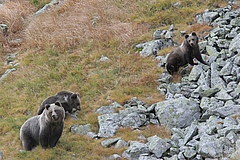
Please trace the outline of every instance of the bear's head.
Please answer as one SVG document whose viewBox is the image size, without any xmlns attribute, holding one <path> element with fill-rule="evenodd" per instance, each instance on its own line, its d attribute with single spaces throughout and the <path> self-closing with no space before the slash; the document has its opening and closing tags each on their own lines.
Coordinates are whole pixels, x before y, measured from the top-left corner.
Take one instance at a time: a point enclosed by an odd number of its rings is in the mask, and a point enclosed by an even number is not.
<svg viewBox="0 0 240 160">
<path fill-rule="evenodd" d="M 70 105 L 71 105 L 73 109 L 81 111 L 79 110 L 81 110 L 80 105 L 80 97 L 79 93 L 73 93 L 70 97 Z"/>
<path fill-rule="evenodd" d="M 56 101 L 58 102 L 56 102 L 52 104 L 46 104 L 45 107 L 45 111 L 44 109 L 46 119 L 51 123 L 56 123 L 64 121 L 65 115 L 65 111 L 60 102 Z"/>
<path fill-rule="evenodd" d="M 196 47 L 198 44 L 198 38 L 196 33 L 194 32 L 190 33 L 192 34 L 187 34 L 186 33 L 185 38 L 188 44 L 192 47 Z"/>
</svg>

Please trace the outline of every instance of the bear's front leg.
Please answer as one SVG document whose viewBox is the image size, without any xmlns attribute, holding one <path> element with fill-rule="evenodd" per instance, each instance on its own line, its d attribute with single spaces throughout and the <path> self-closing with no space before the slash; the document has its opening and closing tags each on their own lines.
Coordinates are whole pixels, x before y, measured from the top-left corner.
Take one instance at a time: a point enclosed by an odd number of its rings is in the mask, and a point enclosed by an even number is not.
<svg viewBox="0 0 240 160">
<path fill-rule="evenodd" d="M 51 137 L 49 141 L 49 145 L 51 149 L 52 148 L 55 147 L 58 141 L 62 134 L 63 128 L 63 123 L 58 126 L 55 126 L 53 130 L 52 131 Z"/>
<path fill-rule="evenodd" d="M 42 148 L 47 149 L 49 145 L 49 137 L 50 133 L 49 130 L 45 129 L 46 130 L 42 130 L 40 131 L 39 140 L 42 147 Z"/>
<path fill-rule="evenodd" d="M 192 58 L 191 54 L 186 54 L 185 58 L 189 64 L 193 66 L 194 65 L 198 65 L 198 63 L 195 63 L 193 60 L 193 56 Z"/>
</svg>

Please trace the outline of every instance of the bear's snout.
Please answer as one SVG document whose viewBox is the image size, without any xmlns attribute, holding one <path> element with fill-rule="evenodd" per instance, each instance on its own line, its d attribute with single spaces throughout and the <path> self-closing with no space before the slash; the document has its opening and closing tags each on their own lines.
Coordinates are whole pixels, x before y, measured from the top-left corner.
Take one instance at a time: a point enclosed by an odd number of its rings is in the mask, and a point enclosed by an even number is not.
<svg viewBox="0 0 240 160">
<path fill-rule="evenodd" d="M 52 115 L 52 119 L 55 120 L 57 119 L 57 116 L 56 115 Z"/>
<path fill-rule="evenodd" d="M 55 111 L 52 115 L 52 119 L 55 120 L 59 119 L 58 118 L 57 114 L 56 113 Z"/>
<path fill-rule="evenodd" d="M 81 110 L 80 106 L 78 106 L 77 109 L 79 112 Z"/>
</svg>

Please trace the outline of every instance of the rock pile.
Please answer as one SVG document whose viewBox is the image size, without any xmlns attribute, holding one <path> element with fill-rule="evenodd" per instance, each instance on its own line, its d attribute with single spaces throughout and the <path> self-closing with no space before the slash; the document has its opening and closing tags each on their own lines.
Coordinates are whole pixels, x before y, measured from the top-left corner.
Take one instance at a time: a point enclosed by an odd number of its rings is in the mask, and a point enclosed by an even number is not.
<svg viewBox="0 0 240 160">
<path fill-rule="evenodd" d="M 0 75 L 0 82 L 8 76 L 8 74 L 9 74 L 15 71 L 17 66 L 20 64 L 14 61 L 17 54 L 17 52 L 9 55 L 8 55 L 4 64 L 5 65 L 9 66 L 8 70 L 7 68 L 6 71 L 5 70 L 4 74 Z"/>
<path fill-rule="evenodd" d="M 108 147 L 112 146 L 117 147 L 125 147 L 127 143 L 119 137 L 112 138 L 120 127 L 129 127 L 135 129 L 148 124 L 164 125 L 170 127 L 172 134 L 171 139 L 163 139 L 157 136 L 147 137 L 145 143 L 138 141 L 132 141 L 128 143 L 128 148 L 123 152 L 122 156 L 118 155 L 113 155 L 108 159 L 116 159 L 121 157 L 133 160 L 155 160 L 159 159 L 174 160 L 197 159 L 195 160 L 212 159 L 225 159 L 234 158 L 234 156 L 239 156 L 240 144 L 240 68 L 240 9 L 233 10 L 230 5 L 224 8 L 220 8 L 212 11 L 208 10 L 196 16 L 198 23 L 207 23 L 213 26 L 218 25 L 204 39 L 200 45 L 202 50 L 206 50 L 209 55 L 206 60 L 212 65 L 206 66 L 201 64 L 194 66 L 189 74 L 184 74 L 179 83 L 171 83 L 172 76 L 167 73 L 163 73 L 158 81 L 162 83 L 158 86 L 160 93 L 166 95 L 166 100 L 148 106 L 143 102 L 133 97 L 129 102 L 122 106 L 116 103 L 114 103 L 109 106 L 103 106 L 96 111 L 101 115 L 98 117 L 99 123 L 99 132 L 93 137 L 102 138 L 109 138 L 101 142 L 103 147 Z M 152 47 L 148 53 L 154 54 Z M 121 107 L 125 108 L 117 111 Z"/>
<path fill-rule="evenodd" d="M 174 26 L 172 25 L 171 25 L 168 30 L 156 30 L 153 35 L 154 40 L 149 42 L 143 43 L 136 45 L 136 49 L 141 49 L 140 54 L 143 57 L 147 57 L 153 55 L 157 56 L 158 51 L 162 49 L 167 47 L 172 46 L 174 45 L 173 40 L 172 42 Z"/>
<path fill-rule="evenodd" d="M 174 112 L 173 116 L 168 118 L 164 114 L 158 117 L 161 124 L 164 124 L 172 128 L 172 137 L 170 142 L 171 146 L 165 156 L 171 159 L 194 159 L 217 158 L 222 159 L 225 157 L 234 157 L 234 153 L 236 149 L 238 153 L 236 156 L 240 156 L 239 153 L 240 117 L 240 60 L 239 62 L 240 56 L 240 9 L 235 10 L 231 10 L 231 6 L 230 6 L 212 11 L 206 11 L 202 14 L 197 16 L 197 21 L 202 23 L 207 23 L 213 26 L 218 25 L 205 37 L 205 41 L 201 42 L 202 49 L 207 51 L 209 55 L 208 60 L 211 64 L 210 68 L 201 64 L 193 67 L 189 75 L 185 75 L 179 83 L 170 83 L 172 77 L 166 73 L 161 75 L 159 81 L 163 83 L 159 87 L 160 92 L 166 95 L 166 100 L 175 103 L 182 97 L 187 98 L 191 103 L 196 102 L 196 107 L 194 117 L 192 121 L 186 125 L 186 123 L 182 123 L 184 127 L 178 124 L 181 120 L 174 123 L 172 122 L 179 116 L 176 113 L 184 112 L 185 108 L 181 106 L 175 110 L 169 106 L 168 109 Z M 193 107 L 193 104 L 186 104 L 185 107 Z M 162 108 L 166 102 L 160 102 Z"/>
</svg>

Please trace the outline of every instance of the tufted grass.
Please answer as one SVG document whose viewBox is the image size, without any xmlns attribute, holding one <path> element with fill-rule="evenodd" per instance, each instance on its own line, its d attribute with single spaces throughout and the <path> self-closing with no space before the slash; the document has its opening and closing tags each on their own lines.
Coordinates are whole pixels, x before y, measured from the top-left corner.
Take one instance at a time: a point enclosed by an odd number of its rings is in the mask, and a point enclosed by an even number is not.
<svg viewBox="0 0 240 160">
<path fill-rule="evenodd" d="M 149 104 L 161 101 L 165 98 L 157 90 L 157 79 L 164 69 L 157 67 L 157 63 L 152 57 L 142 58 L 134 48 L 136 44 L 152 40 L 152 34 L 157 29 L 167 29 L 172 22 L 178 30 L 194 31 L 203 33 L 207 32 L 208 26 L 186 25 L 194 20 L 196 13 L 217 5 L 226 5 L 225 0 L 212 0 L 205 2 L 199 1 L 181 0 L 182 6 L 178 9 L 171 7 L 178 0 L 158 0 L 149 2 L 148 0 L 137 1 L 133 0 L 126 1 L 118 0 L 114 1 L 108 0 L 64 0 L 50 11 L 36 17 L 30 17 L 33 12 L 49 1 L 43 0 L 13 0 L 8 2 L 5 8 L 6 16 L 0 15 L 0 23 L 6 23 L 11 25 L 9 40 L 20 38 L 25 39 L 18 51 L 17 61 L 21 63 L 15 72 L 9 75 L 4 81 L 0 82 L 0 150 L 3 154 L 4 159 L 79 159 L 89 160 L 96 159 L 103 159 L 115 153 L 121 154 L 124 149 L 104 148 L 100 146 L 101 140 L 95 140 L 70 133 L 69 128 L 75 124 L 85 124 L 90 123 L 94 132 L 98 131 L 97 115 L 94 111 L 99 107 L 116 101 L 121 104 L 133 97 L 137 97 Z M 66 119 L 63 134 L 55 148 L 44 150 L 40 147 L 31 152 L 22 151 L 22 147 L 19 140 L 19 130 L 24 121 L 36 114 L 38 108 L 43 100 L 61 90 L 68 90 L 80 93 L 82 110 L 78 114 L 78 120 Z M 154 126 L 140 128 L 141 134 L 147 136 L 157 135 L 163 138 L 170 138 L 170 133 L 166 128 Z M 124 127 L 116 134 L 125 140 L 135 140 L 140 133 Z M 1 54 L 1 67 L 4 62 L 4 57 L 8 54 L 5 47 Z M 103 54 L 111 60 L 106 62 L 98 62 Z M 160 51 L 159 55 L 166 55 L 172 48 Z M 176 42 L 181 43 L 181 38 L 176 31 Z M 2 74 L 7 66 L 2 66 L 0 72 Z M 21 12 L 23 14 L 15 14 Z"/>
</svg>

